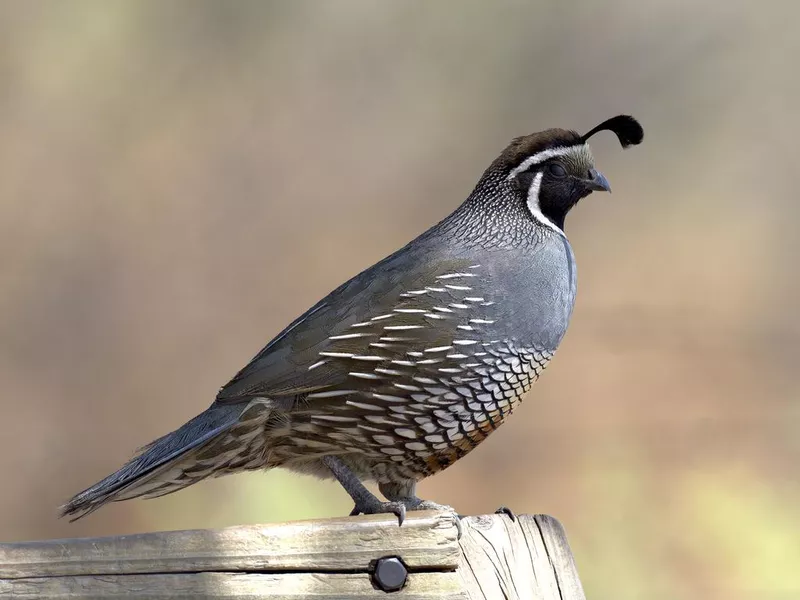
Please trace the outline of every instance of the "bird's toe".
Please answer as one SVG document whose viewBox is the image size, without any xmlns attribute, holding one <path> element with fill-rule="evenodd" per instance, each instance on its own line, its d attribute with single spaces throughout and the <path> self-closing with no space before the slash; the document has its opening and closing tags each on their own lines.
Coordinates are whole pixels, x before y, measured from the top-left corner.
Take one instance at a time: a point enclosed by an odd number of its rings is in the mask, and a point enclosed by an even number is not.
<svg viewBox="0 0 800 600">
<path fill-rule="evenodd" d="M 501 506 L 495 510 L 495 514 L 504 514 L 509 517 L 512 522 L 516 522 L 516 516 L 514 512 L 508 507 L 504 506 Z"/>
</svg>

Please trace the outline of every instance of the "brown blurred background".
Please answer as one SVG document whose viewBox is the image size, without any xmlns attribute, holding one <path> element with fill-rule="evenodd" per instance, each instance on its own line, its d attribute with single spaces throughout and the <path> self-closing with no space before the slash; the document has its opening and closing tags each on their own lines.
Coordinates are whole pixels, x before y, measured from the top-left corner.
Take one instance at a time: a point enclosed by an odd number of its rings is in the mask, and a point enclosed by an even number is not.
<svg viewBox="0 0 800 600">
<path fill-rule="evenodd" d="M 585 130 L 611 115 L 629 111 L 646 126 L 645 144 L 623 154 L 610 134 L 592 142 L 598 164 L 614 185 L 614 196 L 593 196 L 572 214 L 567 228 L 580 265 L 580 290 L 571 328 L 554 363 L 510 422 L 473 454 L 421 486 L 421 494 L 474 515 L 507 503 L 519 512 L 547 512 L 567 527 L 589 599 L 800 599 L 800 323 L 797 261 L 800 4 L 787 2 L 455 2 L 129 2 L 99 1 L 1 3 L 0 13 L 0 541 L 98 535 L 342 515 L 351 503 L 339 486 L 277 471 L 212 480 L 163 499 L 115 504 L 74 525 L 57 519 L 57 505 L 125 462 L 136 447 L 176 427 L 208 406 L 219 387 L 283 326 L 339 283 L 400 246 L 457 206 L 498 151 L 514 136 L 557 125 Z"/>
</svg>

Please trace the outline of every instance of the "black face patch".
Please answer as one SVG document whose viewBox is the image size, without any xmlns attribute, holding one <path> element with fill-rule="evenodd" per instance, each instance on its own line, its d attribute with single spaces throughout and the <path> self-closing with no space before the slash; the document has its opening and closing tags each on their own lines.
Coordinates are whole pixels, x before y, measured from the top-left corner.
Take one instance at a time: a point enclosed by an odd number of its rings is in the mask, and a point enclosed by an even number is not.
<svg viewBox="0 0 800 600">
<path fill-rule="evenodd" d="M 519 174 L 517 180 L 529 209 L 532 213 L 539 212 L 563 232 L 566 215 L 580 200 L 591 193 L 591 188 L 587 185 L 591 177 L 590 172 L 593 168 L 593 160 L 586 146 L 577 146 L 575 150 L 566 152 L 561 156 L 550 158 Z M 540 178 L 538 189 L 531 189 L 537 178 Z"/>
<path fill-rule="evenodd" d="M 564 177 L 555 177 L 547 169 L 543 175 L 539 191 L 539 208 L 542 213 L 563 231 L 566 214 L 584 197 L 591 192 L 584 186 L 584 181 L 571 174 Z"/>
</svg>

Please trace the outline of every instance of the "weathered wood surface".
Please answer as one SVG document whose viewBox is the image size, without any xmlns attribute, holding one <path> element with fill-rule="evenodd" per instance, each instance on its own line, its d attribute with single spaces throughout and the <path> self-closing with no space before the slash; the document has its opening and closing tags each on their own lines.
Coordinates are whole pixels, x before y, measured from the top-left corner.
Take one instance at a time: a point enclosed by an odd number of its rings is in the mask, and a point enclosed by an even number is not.
<svg viewBox="0 0 800 600">
<path fill-rule="evenodd" d="M 513 523 L 509 518 L 498 515 L 469 517 L 463 520 L 463 535 L 460 541 L 461 552 L 458 572 L 464 584 L 464 589 L 472 591 L 469 599 L 570 600 L 585 600 L 574 561 L 563 528 L 557 520 L 547 515 L 520 515 Z"/>
<path fill-rule="evenodd" d="M 396 516 L 390 514 L 261 525 L 239 526 L 216 530 L 171 531 L 113 537 L 39 541 L 0 545 L 0 579 L 45 576 L 131 574 L 227 571 L 259 572 L 366 570 L 372 561 L 385 556 L 388 548 L 401 557 L 409 568 L 426 568 L 455 569 L 458 563 L 457 529 L 451 515 L 426 511 L 413 514 L 398 528 Z"/>
<path fill-rule="evenodd" d="M 61 577 L 12 580 L 10 585 L 0 583 L 0 598 L 28 599 L 89 599 L 93 600 L 130 598 L 179 599 L 281 600 L 320 599 L 358 600 L 380 598 L 410 600 L 463 600 L 470 596 L 465 596 L 455 572 L 441 573 L 411 573 L 405 587 L 398 592 L 388 593 L 375 589 L 366 573 L 241 573 L 203 572 L 195 574 L 167 574 Z"/>
<path fill-rule="evenodd" d="M 55 540 L 0 545 L 0 598 L 30 599 L 123 598 L 295 599 L 304 598 L 366 598 L 395 597 L 404 599 L 471 600 L 501 599 L 536 600 L 585 600 L 561 524 L 551 517 L 521 515 L 513 522 L 504 514 L 463 518 L 461 540 L 453 516 L 447 513 L 411 512 L 401 528 L 393 515 L 378 515 L 209 530 L 162 532 L 104 538 Z M 383 592 L 373 581 L 374 561 L 387 556 L 399 556 L 409 571 L 405 586 L 397 592 Z"/>
</svg>

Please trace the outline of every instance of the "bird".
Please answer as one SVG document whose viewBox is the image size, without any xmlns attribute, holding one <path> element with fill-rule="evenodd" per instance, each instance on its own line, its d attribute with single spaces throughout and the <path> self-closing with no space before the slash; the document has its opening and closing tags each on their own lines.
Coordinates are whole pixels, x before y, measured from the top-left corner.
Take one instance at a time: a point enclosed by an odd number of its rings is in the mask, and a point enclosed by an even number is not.
<svg viewBox="0 0 800 600">
<path fill-rule="evenodd" d="M 354 502 L 353 514 L 394 513 L 401 526 L 407 511 L 451 508 L 416 496 L 418 482 L 447 468 L 473 449 L 509 417 L 549 363 L 566 332 L 574 306 L 577 282 L 575 257 L 565 233 L 565 218 L 572 208 L 593 192 L 611 192 L 609 181 L 597 168 L 587 140 L 601 130 L 614 133 L 623 148 L 642 143 L 643 130 L 637 119 L 618 114 L 583 134 L 557 127 L 516 138 L 489 165 L 468 197 L 454 211 L 408 244 L 339 286 L 288 325 L 221 389 L 209 408 L 183 425 L 143 447 L 118 470 L 71 498 L 60 510 L 74 521 L 113 501 L 164 496 L 210 477 L 277 467 L 338 481 Z M 379 499 L 363 483 L 374 482 L 386 500 Z"/>
</svg>

